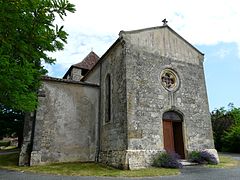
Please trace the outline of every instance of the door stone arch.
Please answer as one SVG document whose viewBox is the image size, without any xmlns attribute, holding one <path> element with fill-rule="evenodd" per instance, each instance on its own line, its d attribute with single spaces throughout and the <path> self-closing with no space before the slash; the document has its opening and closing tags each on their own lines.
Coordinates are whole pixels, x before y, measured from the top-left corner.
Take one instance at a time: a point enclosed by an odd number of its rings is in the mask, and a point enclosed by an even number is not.
<svg viewBox="0 0 240 180">
<path fill-rule="evenodd" d="M 177 153 L 183 160 L 185 157 L 184 145 L 183 134 L 183 116 L 179 113 L 175 111 L 168 111 L 164 113 L 162 118 L 163 122 L 163 134 L 164 146 L 165 150 L 169 153 Z"/>
</svg>

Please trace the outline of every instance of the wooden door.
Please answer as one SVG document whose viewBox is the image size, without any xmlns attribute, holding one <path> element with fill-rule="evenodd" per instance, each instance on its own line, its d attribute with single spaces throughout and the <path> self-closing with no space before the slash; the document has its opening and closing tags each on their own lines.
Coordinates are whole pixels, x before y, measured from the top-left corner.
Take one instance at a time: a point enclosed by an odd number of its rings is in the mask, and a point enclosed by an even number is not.
<svg viewBox="0 0 240 180">
<path fill-rule="evenodd" d="M 174 144 L 175 152 L 183 159 L 185 158 L 184 147 L 183 137 L 182 128 L 182 122 L 173 122 L 173 128 L 174 140 Z"/>
<path fill-rule="evenodd" d="M 163 132 L 164 142 L 164 146 L 165 150 L 169 153 L 175 152 L 174 143 L 174 136 L 173 132 L 172 121 L 164 120 L 163 121 Z"/>
</svg>

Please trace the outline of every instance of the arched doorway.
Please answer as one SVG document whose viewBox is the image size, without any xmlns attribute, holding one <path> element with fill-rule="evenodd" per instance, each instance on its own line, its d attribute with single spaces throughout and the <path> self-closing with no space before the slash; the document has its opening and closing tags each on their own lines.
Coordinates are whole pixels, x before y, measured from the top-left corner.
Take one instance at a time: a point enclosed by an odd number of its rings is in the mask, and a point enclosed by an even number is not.
<svg viewBox="0 0 240 180">
<path fill-rule="evenodd" d="M 185 158 L 184 148 L 183 133 L 183 128 L 182 124 L 183 120 L 182 116 L 178 113 L 174 111 L 168 111 L 163 114 L 163 130 L 164 146 L 165 150 L 169 153 L 174 153 L 172 152 L 179 154 L 181 158 Z"/>
</svg>

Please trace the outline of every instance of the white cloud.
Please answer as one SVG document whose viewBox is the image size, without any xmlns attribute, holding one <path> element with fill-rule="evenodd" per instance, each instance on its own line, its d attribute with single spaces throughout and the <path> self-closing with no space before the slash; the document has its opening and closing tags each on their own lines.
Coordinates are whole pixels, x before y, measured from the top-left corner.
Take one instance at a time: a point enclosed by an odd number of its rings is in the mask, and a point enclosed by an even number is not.
<svg viewBox="0 0 240 180">
<path fill-rule="evenodd" d="M 237 0 L 204 0 L 200 1 L 186 0 L 129 0 L 100 0 L 70 0 L 71 3 L 75 4 L 77 10 L 74 14 L 70 14 L 65 18 L 64 25 L 65 30 L 69 33 L 68 43 L 65 47 L 65 51 L 54 53 L 54 55 L 57 59 L 57 64 L 61 64 L 65 67 L 78 62 L 82 60 L 92 49 L 101 56 L 117 38 L 120 30 L 132 30 L 136 29 L 162 25 L 162 19 L 166 18 L 170 22 L 167 24 L 171 27 L 188 41 L 193 44 L 205 45 L 216 44 L 220 42 L 233 42 L 237 43 L 240 51 L 240 32 L 239 34 L 240 25 L 239 21 L 240 17 L 239 4 Z"/>
<path fill-rule="evenodd" d="M 229 56 L 230 50 L 225 48 L 221 48 L 217 53 L 216 51 L 217 57 L 218 57 L 222 59 L 225 58 L 228 54 Z"/>
</svg>

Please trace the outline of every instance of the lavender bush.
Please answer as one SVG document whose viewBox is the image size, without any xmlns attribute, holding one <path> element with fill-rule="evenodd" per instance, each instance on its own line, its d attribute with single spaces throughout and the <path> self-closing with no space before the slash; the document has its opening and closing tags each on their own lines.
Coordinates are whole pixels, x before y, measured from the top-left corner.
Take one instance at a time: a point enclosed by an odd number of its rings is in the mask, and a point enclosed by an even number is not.
<svg viewBox="0 0 240 180">
<path fill-rule="evenodd" d="M 215 156 L 212 154 L 208 152 L 203 150 L 204 151 L 197 152 L 199 151 L 192 151 L 189 155 L 189 159 L 191 162 L 195 162 L 201 164 L 218 164 L 218 162 Z"/>
<path fill-rule="evenodd" d="M 154 159 L 153 166 L 158 167 L 174 168 L 182 168 L 182 164 L 178 162 L 179 156 L 178 154 L 174 153 L 169 154 L 167 153 L 161 153 L 156 157 L 158 158 Z"/>
</svg>

